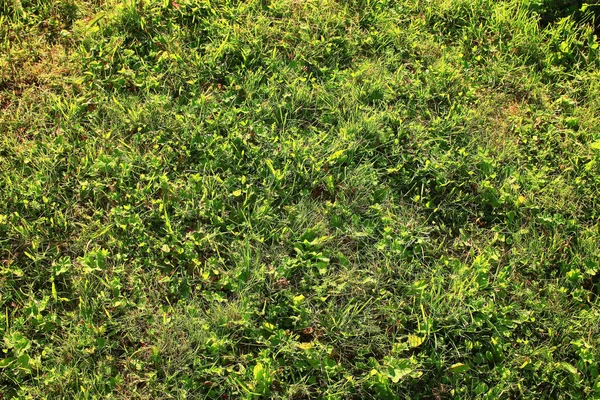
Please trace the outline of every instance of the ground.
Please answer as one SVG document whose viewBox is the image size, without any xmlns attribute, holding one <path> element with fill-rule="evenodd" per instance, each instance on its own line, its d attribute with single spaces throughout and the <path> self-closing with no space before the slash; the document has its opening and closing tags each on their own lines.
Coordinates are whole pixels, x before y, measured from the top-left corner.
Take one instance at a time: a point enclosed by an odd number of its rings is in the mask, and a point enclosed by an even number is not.
<svg viewBox="0 0 600 400">
<path fill-rule="evenodd" d="M 398 399 L 579 399 L 600 398 L 600 48 L 591 23 L 593 6 L 584 5 L 571 17 L 549 19 L 544 0 L 351 0 L 87 0 L 7 0 L 0 5 L 0 325 L 0 398 L 164 399 Z"/>
</svg>

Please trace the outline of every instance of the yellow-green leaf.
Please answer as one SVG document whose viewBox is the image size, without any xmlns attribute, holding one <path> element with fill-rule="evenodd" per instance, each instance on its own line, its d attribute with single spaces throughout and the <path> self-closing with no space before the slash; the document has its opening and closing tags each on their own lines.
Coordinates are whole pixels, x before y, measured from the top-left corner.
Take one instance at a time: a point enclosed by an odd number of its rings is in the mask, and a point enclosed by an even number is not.
<svg viewBox="0 0 600 400">
<path fill-rule="evenodd" d="M 409 334 L 408 337 L 408 343 L 410 347 L 414 348 L 418 347 L 425 341 L 425 337 L 420 336 L 411 334 Z"/>
<path fill-rule="evenodd" d="M 457 374 L 459 373 L 463 373 L 469 370 L 471 368 L 467 365 L 462 363 L 458 363 L 454 364 L 450 367 L 448 369 L 449 372 Z"/>
</svg>

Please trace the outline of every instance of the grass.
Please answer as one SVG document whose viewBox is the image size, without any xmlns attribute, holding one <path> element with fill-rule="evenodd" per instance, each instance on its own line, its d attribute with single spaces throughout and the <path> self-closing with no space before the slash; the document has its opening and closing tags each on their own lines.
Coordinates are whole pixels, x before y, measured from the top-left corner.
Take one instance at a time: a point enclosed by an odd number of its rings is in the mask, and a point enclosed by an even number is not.
<svg viewBox="0 0 600 400">
<path fill-rule="evenodd" d="M 594 5 L 585 5 L 576 18 L 547 18 L 551 1 L 426 0 L 177 0 L 8 0 L 0 5 L 0 332 L 0 398 L 387 399 L 600 398 L 600 200 L 600 49 L 591 24 Z"/>
</svg>

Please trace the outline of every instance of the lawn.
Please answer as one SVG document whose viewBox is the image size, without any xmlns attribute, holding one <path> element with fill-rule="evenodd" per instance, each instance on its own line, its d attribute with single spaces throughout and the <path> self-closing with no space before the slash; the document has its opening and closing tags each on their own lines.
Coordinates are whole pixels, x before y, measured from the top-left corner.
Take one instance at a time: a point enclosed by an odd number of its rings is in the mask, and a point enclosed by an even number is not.
<svg viewBox="0 0 600 400">
<path fill-rule="evenodd" d="M 0 13 L 0 399 L 600 399 L 600 47 L 592 25 L 600 7 L 566 0 L 1 0 Z"/>
</svg>

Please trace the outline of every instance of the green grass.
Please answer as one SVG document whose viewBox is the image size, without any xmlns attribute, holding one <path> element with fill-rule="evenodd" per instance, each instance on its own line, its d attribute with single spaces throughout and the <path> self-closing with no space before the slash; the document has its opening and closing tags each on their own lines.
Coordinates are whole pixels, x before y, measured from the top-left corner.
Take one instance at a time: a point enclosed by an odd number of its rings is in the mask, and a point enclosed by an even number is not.
<svg viewBox="0 0 600 400">
<path fill-rule="evenodd" d="M 444 0 L 252 0 L 6 0 L 0 4 L 0 350 L 0 398 L 189 399 L 581 399 L 600 398 L 600 49 L 591 25 L 593 5 L 571 18 L 542 22 L 539 13 L 555 11 L 549 1 Z"/>
</svg>

